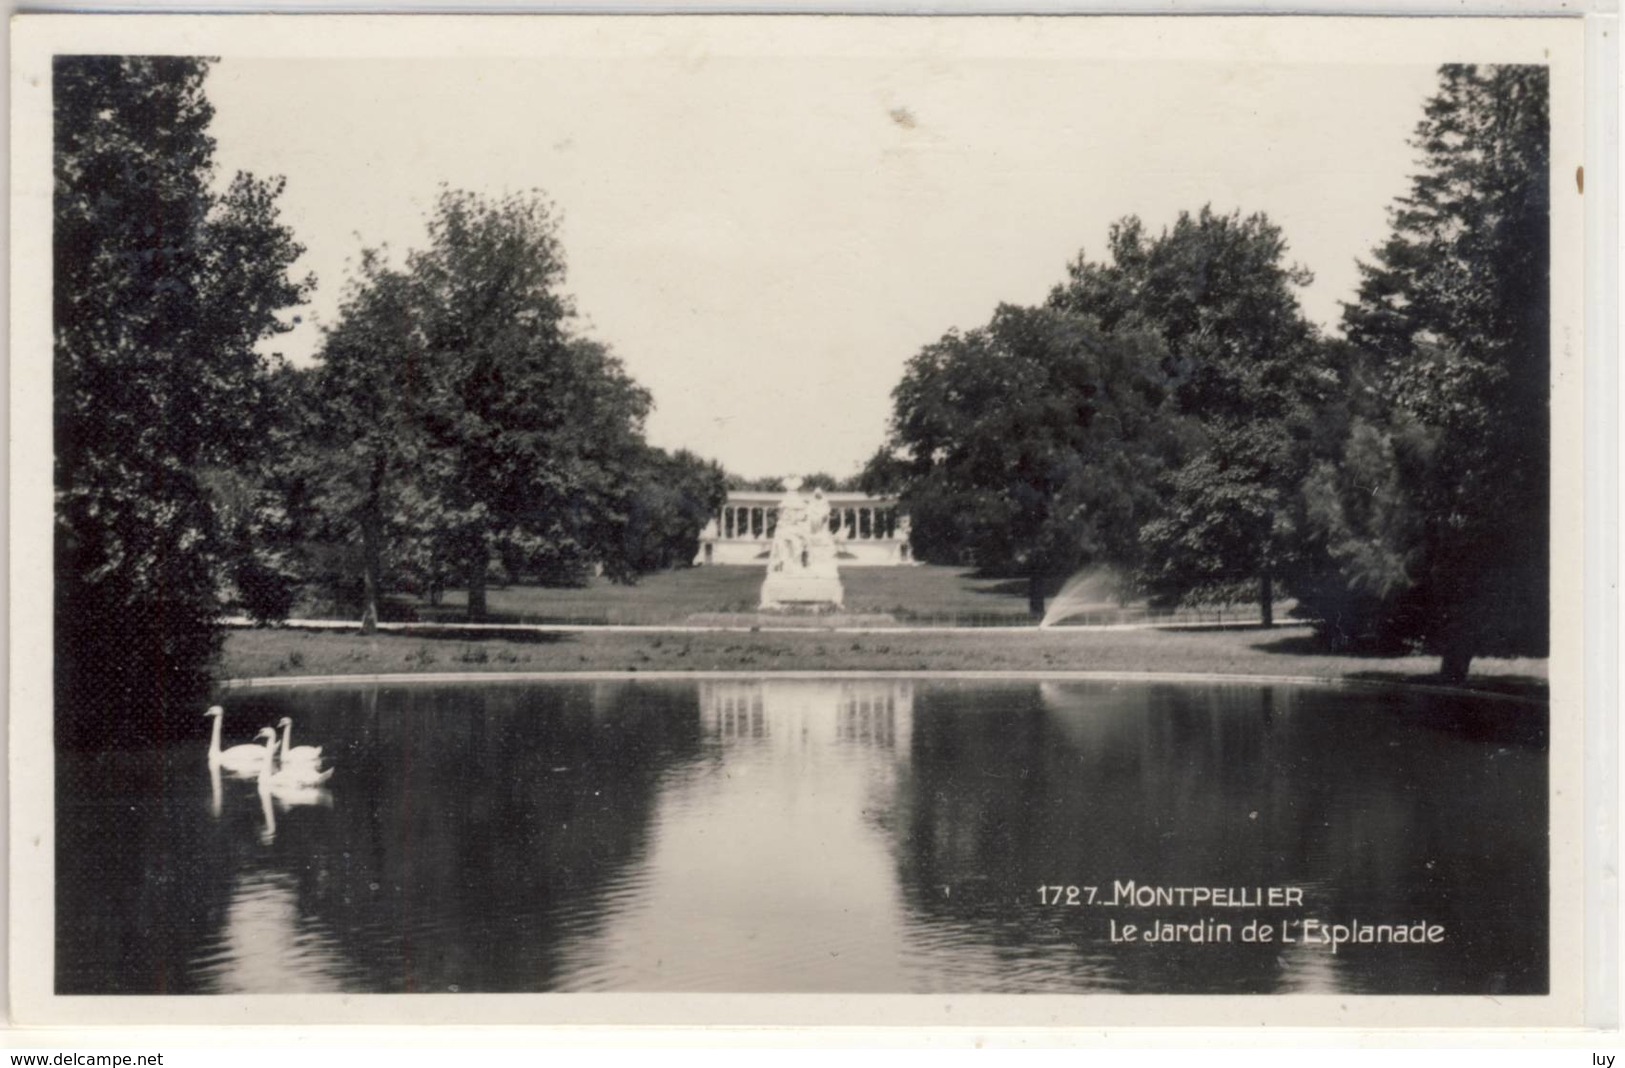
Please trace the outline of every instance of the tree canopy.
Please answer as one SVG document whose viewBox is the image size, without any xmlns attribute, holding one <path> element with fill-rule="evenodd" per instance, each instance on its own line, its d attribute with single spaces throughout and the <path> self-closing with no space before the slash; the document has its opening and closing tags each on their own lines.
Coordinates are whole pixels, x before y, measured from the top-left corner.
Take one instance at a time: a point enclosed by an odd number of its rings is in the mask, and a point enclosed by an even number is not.
<svg viewBox="0 0 1625 1068">
<path fill-rule="evenodd" d="M 372 632 L 378 622 L 385 556 L 390 545 L 411 532 L 410 507 L 417 502 L 413 481 L 427 454 L 424 408 L 430 401 L 430 357 L 411 277 L 388 266 L 380 253 L 370 250 L 363 253 L 334 327 L 328 331 L 311 388 L 306 393 L 310 422 L 311 477 L 318 482 L 330 533 L 343 539 L 353 531 L 359 535 L 363 584 L 361 618 L 363 632 Z"/>
<path fill-rule="evenodd" d="M 1162 344 L 1146 330 L 1104 331 L 1093 319 L 1053 307 L 1031 308 L 1003 305 L 985 327 L 948 334 L 913 356 L 895 392 L 889 447 L 869 465 L 869 482 L 876 489 L 899 487 L 912 519 L 917 547 L 929 555 L 943 546 L 969 549 L 983 566 L 1014 570 L 1028 578 L 1030 609 L 1041 616 L 1045 596 L 1083 561 L 1131 558 L 1167 449 L 1167 424 L 1157 416 L 1165 396 Z"/>
<path fill-rule="evenodd" d="M 1287 263 L 1285 235 L 1264 215 L 1219 214 L 1206 206 L 1195 214 L 1182 213 L 1173 225 L 1153 238 L 1138 218 L 1129 217 L 1111 227 L 1108 262 L 1074 261 L 1067 282 L 1050 294 L 1050 305 L 1097 317 L 1108 330 L 1127 325 L 1155 332 L 1167 347 L 1162 369 L 1174 394 L 1169 415 L 1187 421 L 1187 449 L 1166 483 L 1167 505 L 1141 529 L 1144 565 L 1140 578 L 1150 590 L 1172 600 L 1235 595 L 1243 584 L 1253 582 L 1265 623 L 1270 622 L 1274 579 L 1286 564 L 1292 540 L 1284 505 L 1300 480 L 1309 403 L 1331 384 L 1319 365 L 1315 331 L 1302 314 L 1295 291 L 1312 280 L 1306 269 Z"/>
<path fill-rule="evenodd" d="M 1357 299 L 1345 308 L 1344 329 L 1350 342 L 1370 356 L 1372 388 L 1381 401 L 1350 432 L 1343 454 L 1317 467 L 1310 488 L 1316 502 L 1317 533 L 1342 572 L 1320 586 L 1317 612 L 1357 631 L 1421 645 L 1442 654 L 1444 676 L 1463 677 L 1473 654 L 1491 651 L 1545 655 L 1548 622 L 1550 297 L 1548 71 L 1542 66 L 1443 66 L 1438 91 L 1428 103 L 1412 143 L 1420 154 L 1420 170 L 1391 213 L 1391 233 L 1364 265 Z M 1383 505 L 1371 508 L 1358 499 L 1374 488 Z"/>
<path fill-rule="evenodd" d="M 593 565 L 618 578 L 631 578 L 641 543 L 628 535 L 646 452 L 641 429 L 651 401 L 605 345 L 570 333 L 571 303 L 562 290 L 565 266 L 554 210 L 538 193 L 494 199 L 446 189 L 430 218 L 428 246 L 409 254 L 402 269 L 387 268 L 379 253 L 369 253 L 322 354 L 320 391 L 339 486 L 333 499 L 363 535 L 367 597 L 363 620 L 374 621 L 385 537 L 410 542 L 423 570 L 457 576 L 469 590 L 469 618 L 484 618 L 487 574 L 497 564 L 508 572 L 571 573 Z"/>
<path fill-rule="evenodd" d="M 699 552 L 699 533 L 725 503 L 728 491 L 727 476 L 720 464 L 702 458 L 687 450 L 667 451 L 650 446 L 641 462 L 625 534 L 626 544 L 621 555 L 631 570 L 640 573 L 690 565 Z"/>
<path fill-rule="evenodd" d="M 295 371 L 264 351 L 314 284 L 290 274 L 302 251 L 278 215 L 281 179 L 215 179 L 205 59 L 84 56 L 55 60 L 54 315 L 57 691 L 64 739 L 92 726 L 99 709 L 122 707 L 134 729 L 161 734 L 165 710 L 203 699 L 225 599 L 266 620 L 290 611 L 303 538 L 341 547 L 360 576 L 363 628 L 374 628 L 388 583 L 466 586 L 470 619 L 483 619 L 490 574 L 570 581 L 596 570 L 618 581 L 692 559 L 697 532 L 733 488 L 783 489 L 780 478 L 743 480 L 692 454 L 649 447 L 642 431 L 653 401 L 608 346 L 576 330 L 556 209 L 537 191 L 496 197 L 445 188 L 429 213 L 426 242 L 394 264 L 382 249 L 364 252 L 313 370 Z M 894 391 L 887 442 L 856 480 L 813 473 L 806 486 L 898 494 L 910 514 L 916 553 L 1025 576 L 1034 613 L 1070 571 L 1098 562 L 1132 571 L 1144 591 L 1167 601 L 1256 596 L 1266 625 L 1280 583 L 1334 640 L 1431 649 L 1454 680 L 1483 652 L 1546 653 L 1550 419 L 1548 72 L 1543 67 L 1447 65 L 1413 138 L 1419 168 L 1343 312 L 1343 340 L 1322 338 L 1297 303 L 1310 274 L 1290 261 L 1284 232 L 1265 215 L 1199 209 L 1155 233 L 1131 215 L 1112 226 L 1103 260 L 1080 257 L 1039 307 L 999 306 L 985 325 L 950 331 L 914 355 Z"/>
<path fill-rule="evenodd" d="M 178 57 L 62 56 L 54 60 L 54 340 L 57 682 L 58 726 L 67 741 L 116 706 L 125 729 L 151 734 L 166 727 L 163 713 L 202 699 L 217 642 L 218 586 L 225 550 L 200 472 L 204 465 L 241 463 L 263 445 L 268 422 L 266 361 L 259 344 L 287 328 L 279 313 L 302 302 L 313 282 L 289 277 L 301 249 L 276 213 L 282 182 L 238 174 L 221 193 L 214 190 L 212 107 L 202 92 L 209 61 Z"/>
</svg>

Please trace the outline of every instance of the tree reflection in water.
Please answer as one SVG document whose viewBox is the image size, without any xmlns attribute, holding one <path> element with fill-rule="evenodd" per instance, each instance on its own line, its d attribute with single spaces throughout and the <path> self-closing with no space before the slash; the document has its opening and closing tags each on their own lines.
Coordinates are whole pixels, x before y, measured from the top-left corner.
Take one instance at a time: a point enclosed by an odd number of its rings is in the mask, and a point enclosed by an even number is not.
<svg viewBox="0 0 1625 1068">
<path fill-rule="evenodd" d="M 950 923 L 1052 979 L 1063 969 L 1080 985 L 1140 992 L 1362 991 L 1390 993 L 1543 992 L 1546 982 L 1546 766 L 1544 745 L 1498 746 L 1417 725 L 1423 711 L 1450 697 L 1253 685 L 1205 686 L 1089 683 L 1010 684 L 996 701 L 986 685 L 931 688 L 919 703 L 902 875 L 910 906 L 936 926 Z M 1109 921 L 1230 919 L 1221 911 L 1034 907 L 1039 884 L 1098 884 L 1106 897 L 1115 881 L 1133 879 L 1143 886 L 1303 886 L 1307 908 L 1276 915 L 1312 915 L 1329 922 L 1396 922 L 1424 918 L 1447 926 L 1450 946 L 1352 946 L 1330 961 L 1323 946 L 1112 945 L 1106 942 Z M 1516 714 L 1545 718 L 1545 708 L 1523 705 Z"/>
<path fill-rule="evenodd" d="M 889 824 L 910 746 L 913 684 L 907 681 L 755 678 L 698 683 L 703 759 L 667 781 L 658 802 L 653 846 L 635 903 L 614 913 L 596 958 L 573 978 L 571 987 L 665 990 L 787 991 L 907 989 L 901 916 Z"/>
<path fill-rule="evenodd" d="M 560 990 L 1537 993 L 1546 987 L 1546 709 L 1424 695 L 1283 686 L 763 677 L 698 680 L 352 687 L 238 694 L 231 715 L 244 725 L 293 715 L 334 761 L 330 807 L 280 806 L 265 814 L 253 783 L 213 782 L 193 747 L 58 757 L 58 988 L 61 993 Z M 1119 879 L 1149 886 L 1304 887 L 1307 914 L 1330 922 L 1427 920 L 1447 927 L 1446 945 L 1345 947 L 1111 944 L 1108 922 L 1281 919 L 1258 910 L 1136 910 L 1040 905 L 1039 885 L 1097 885 L 1103 899 Z"/>
</svg>

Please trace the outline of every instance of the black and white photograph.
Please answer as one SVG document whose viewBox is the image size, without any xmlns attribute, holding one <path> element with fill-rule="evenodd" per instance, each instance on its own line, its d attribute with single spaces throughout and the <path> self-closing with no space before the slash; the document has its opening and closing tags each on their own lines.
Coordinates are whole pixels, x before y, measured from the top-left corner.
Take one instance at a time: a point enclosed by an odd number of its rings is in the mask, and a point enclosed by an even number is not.
<svg viewBox="0 0 1625 1068">
<path fill-rule="evenodd" d="M 13 66 L 12 984 L 18 1020 L 48 1022 L 253 1022 L 950 1022 L 1120 1023 L 1573 1026 L 1581 1016 L 1581 412 L 1584 27 L 1575 19 L 936 17 L 119 18 L 67 15 L 18 19 Z"/>
</svg>

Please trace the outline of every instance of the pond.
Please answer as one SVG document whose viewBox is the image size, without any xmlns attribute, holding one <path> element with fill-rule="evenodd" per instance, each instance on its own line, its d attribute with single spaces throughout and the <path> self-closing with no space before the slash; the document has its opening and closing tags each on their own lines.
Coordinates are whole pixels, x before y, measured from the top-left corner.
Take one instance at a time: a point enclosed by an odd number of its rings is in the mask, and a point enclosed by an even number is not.
<svg viewBox="0 0 1625 1068">
<path fill-rule="evenodd" d="M 1417 691 L 1276 684 L 743 676 L 705 679 L 346 685 L 226 693 L 225 744 L 249 742 L 260 727 L 291 716 L 296 744 L 321 744 L 337 772 L 322 789 L 282 800 L 261 795 L 254 781 L 210 776 L 204 732 L 169 749 L 58 755 L 56 987 L 59 993 L 555 992 L 560 991 L 1535 994 L 1547 991 L 1547 709 L 1540 704 Z"/>
</svg>

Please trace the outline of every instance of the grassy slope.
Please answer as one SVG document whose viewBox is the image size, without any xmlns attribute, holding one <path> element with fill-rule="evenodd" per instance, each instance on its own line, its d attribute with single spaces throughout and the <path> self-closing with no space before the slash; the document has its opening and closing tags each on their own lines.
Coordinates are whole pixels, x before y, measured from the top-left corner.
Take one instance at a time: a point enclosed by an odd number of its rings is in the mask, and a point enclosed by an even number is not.
<svg viewBox="0 0 1625 1068">
<path fill-rule="evenodd" d="M 326 633 L 262 629 L 231 632 L 221 667 L 221 677 L 504 671 L 880 670 L 885 671 L 978 670 L 1037 670 L 1152 671 L 1305 676 L 1425 681 L 1437 668 L 1436 658 L 1339 656 L 1319 653 L 1303 629 L 1280 630 L 971 631 L 947 634 L 720 633 L 662 634 L 591 632 L 482 638 Z M 1546 661 L 1479 659 L 1473 665 L 1475 685 L 1487 689 L 1544 695 Z"/>
</svg>

